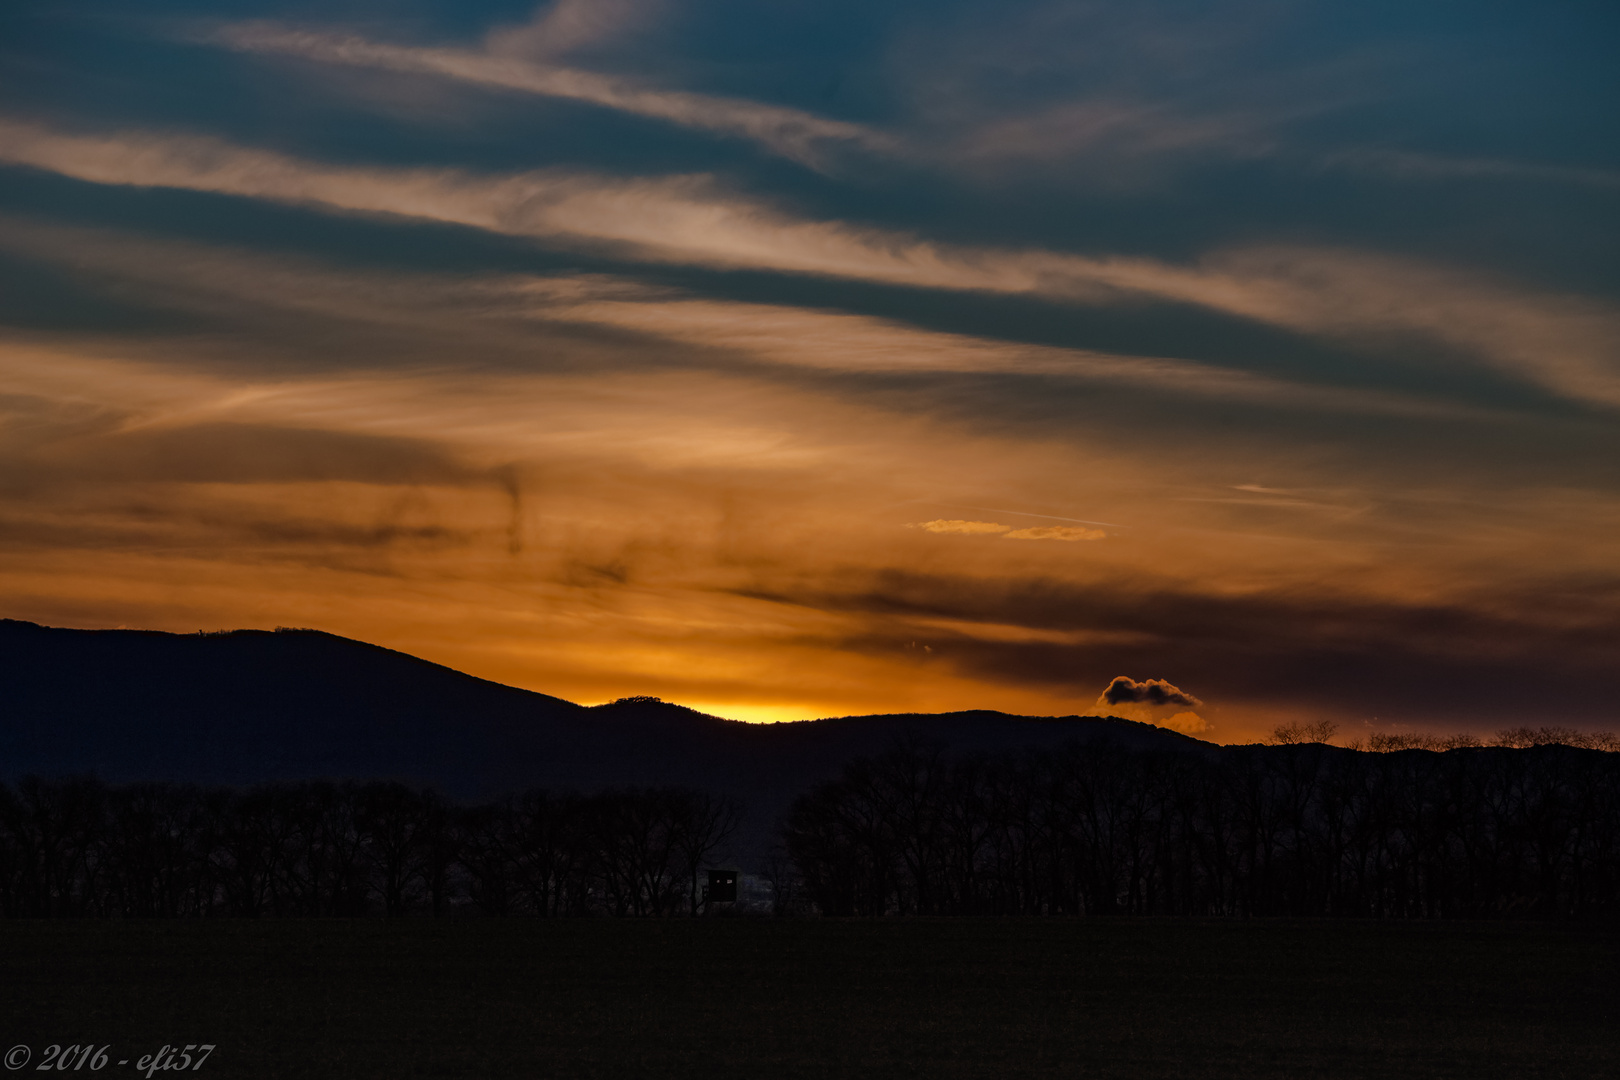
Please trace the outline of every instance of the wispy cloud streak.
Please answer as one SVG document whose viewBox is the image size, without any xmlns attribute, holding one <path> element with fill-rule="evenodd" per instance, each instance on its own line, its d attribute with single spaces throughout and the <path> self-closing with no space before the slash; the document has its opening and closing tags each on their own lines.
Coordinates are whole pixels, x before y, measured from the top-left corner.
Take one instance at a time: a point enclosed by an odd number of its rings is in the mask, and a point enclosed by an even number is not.
<svg viewBox="0 0 1620 1080">
<path fill-rule="evenodd" d="M 1327 249 L 1257 248 L 1215 254 L 1192 266 L 1134 257 L 1090 257 L 1038 250 L 1015 251 L 936 244 L 906 234 L 844 223 L 801 219 L 757 200 L 734 195 L 703 175 L 626 180 L 559 170 L 485 176 L 452 169 L 393 169 L 327 165 L 204 138 L 129 133 L 107 136 L 66 134 L 18 122 L 0 121 L 0 159 L 99 183 L 170 187 L 444 222 L 575 246 L 597 247 L 636 260 L 836 277 L 897 286 L 1039 296 L 1068 302 L 1107 303 L 1148 299 L 1190 305 L 1306 333 L 1348 338 L 1405 333 L 1438 341 L 1469 357 L 1571 399 L 1611 408 L 1620 404 L 1620 318 L 1608 307 L 1583 298 L 1538 295 L 1444 268 L 1391 257 Z"/>
<path fill-rule="evenodd" d="M 496 54 L 535 57 L 553 57 L 598 44 L 638 25 L 645 25 L 649 17 L 664 6 L 663 0 L 552 0 L 540 7 L 528 21 L 516 25 L 499 27 L 487 34 L 486 43 L 489 51 Z"/>
<path fill-rule="evenodd" d="M 1232 156 L 1255 156 L 1271 151 L 1279 118 L 1253 111 L 1207 115 L 1185 114 L 1165 104 L 1099 98 L 1069 102 L 1032 114 L 993 119 L 975 127 L 951 145 L 955 155 L 970 161 L 983 160 L 1014 163 L 1067 159 L 1092 154 L 1117 160 L 1218 149 Z"/>
<path fill-rule="evenodd" d="M 1182 360 L 1038 345 L 925 329 L 891 319 L 789 306 L 704 298 L 606 275 L 460 277 L 417 273 L 339 271 L 324 263 L 92 230 L 46 226 L 0 217 L 0 250 L 105 278 L 126 300 L 250 326 L 314 320 L 324 329 L 341 323 L 385 334 L 391 344 L 400 333 L 425 349 L 473 346 L 492 370 L 519 356 L 528 370 L 539 343 L 566 368 L 581 345 L 559 348 L 559 336 L 597 328 L 626 331 L 649 340 L 640 348 L 618 341 L 620 360 L 657 350 L 667 365 L 734 367 L 740 363 L 855 374 L 1030 376 L 1151 391 L 1160 399 L 1232 401 L 1284 411 L 1443 417 L 1463 414 L 1457 407 L 1388 392 L 1318 386 Z M 389 367 L 410 367 L 392 343 L 387 350 Z M 358 371 L 376 362 L 358 353 L 350 362 Z M 657 342 L 691 346 L 678 357 Z M 1075 524 L 1110 523 L 1052 517 Z"/>
<path fill-rule="evenodd" d="M 1515 179 L 1608 189 L 1620 189 L 1620 171 L 1544 164 L 1537 162 L 1485 157 L 1464 157 L 1372 147 L 1362 147 L 1328 154 L 1319 160 L 1323 167 L 1377 174 L 1403 180 Z"/>
<path fill-rule="evenodd" d="M 243 52 L 286 55 L 317 62 L 447 78 L 484 87 L 578 101 L 711 133 L 748 139 L 779 155 L 815 168 L 826 167 L 830 152 L 841 145 L 877 149 L 892 146 L 892 138 L 862 125 L 824 118 L 800 110 L 753 101 L 672 90 L 648 89 L 618 77 L 524 59 L 520 56 L 460 49 L 411 47 L 377 42 L 357 37 L 286 28 L 262 22 L 225 26 L 204 39 Z"/>
<path fill-rule="evenodd" d="M 1291 410 L 1438 416 L 1459 411 L 1439 403 L 1381 391 L 1316 386 L 1174 358 L 1124 355 L 925 330 L 892 320 L 785 306 L 665 296 L 646 296 L 634 299 L 607 298 L 549 304 L 536 312 L 548 317 L 634 330 L 712 350 L 724 349 L 760 362 L 833 371 L 869 373 L 971 373 L 1040 376 L 1150 389 L 1164 395 L 1240 402 Z M 552 292 L 551 282 L 538 282 L 529 287 L 544 295 Z"/>
</svg>

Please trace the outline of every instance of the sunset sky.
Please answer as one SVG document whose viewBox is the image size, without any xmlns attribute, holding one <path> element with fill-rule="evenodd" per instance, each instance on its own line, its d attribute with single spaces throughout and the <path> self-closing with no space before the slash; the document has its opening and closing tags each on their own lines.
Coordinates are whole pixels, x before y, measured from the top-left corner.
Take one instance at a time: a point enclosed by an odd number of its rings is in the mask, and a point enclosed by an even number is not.
<svg viewBox="0 0 1620 1080">
<path fill-rule="evenodd" d="M 1423 3 L 558 0 L 548 3 L 15 0 L 0 7 L 0 616 L 82 628 L 317 627 L 586 704 L 648 693 L 742 720 L 984 707 L 1038 715 L 1109 712 L 1246 742 L 1285 720 L 1335 720 L 1344 733 L 1620 726 L 1620 12 L 1613 2 Z M 1180 688 L 1160 702 L 1098 703 L 1118 675 Z"/>
</svg>

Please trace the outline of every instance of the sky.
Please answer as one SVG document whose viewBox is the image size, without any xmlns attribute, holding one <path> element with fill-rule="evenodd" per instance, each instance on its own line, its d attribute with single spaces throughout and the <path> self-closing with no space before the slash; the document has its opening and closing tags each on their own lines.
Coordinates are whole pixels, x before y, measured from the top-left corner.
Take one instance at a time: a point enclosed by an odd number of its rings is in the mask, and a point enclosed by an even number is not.
<svg viewBox="0 0 1620 1080">
<path fill-rule="evenodd" d="M 1620 64 L 1620 8 L 1606 2 L 1124 2 L 573 0 L 531 3 L 14 0 L 0 9 L 0 616 L 82 628 L 317 627 L 586 704 L 642 693 L 747 720 L 982 708 L 1032 715 L 1119 714 L 1223 742 L 1252 741 L 1280 723 L 1332 721 L 1342 734 L 1620 727 Z"/>
</svg>

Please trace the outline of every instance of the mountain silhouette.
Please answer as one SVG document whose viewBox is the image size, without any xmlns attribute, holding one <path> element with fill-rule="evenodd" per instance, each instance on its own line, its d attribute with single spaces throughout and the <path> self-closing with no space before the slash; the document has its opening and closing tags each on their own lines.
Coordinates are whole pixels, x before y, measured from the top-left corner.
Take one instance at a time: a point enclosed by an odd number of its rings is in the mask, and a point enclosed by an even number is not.
<svg viewBox="0 0 1620 1080">
<path fill-rule="evenodd" d="M 244 630 L 186 635 L 150 631 L 62 629 L 0 619 L 0 778 L 94 774 L 107 781 L 166 780 L 235 785 L 314 778 L 395 779 L 434 787 L 457 799 L 481 799 L 530 787 L 587 791 L 616 786 L 679 785 L 730 795 L 749 809 L 750 834 L 760 838 L 795 796 L 857 757 L 875 755 L 902 738 L 919 738 L 952 751 L 992 751 L 1107 739 L 1132 747 L 1201 748 L 1209 745 L 1176 733 L 1112 717 L 1030 718 L 988 711 L 847 717 L 768 725 L 729 721 L 652 698 L 630 698 L 594 708 L 484 680 L 400 652 L 314 630 Z"/>
</svg>

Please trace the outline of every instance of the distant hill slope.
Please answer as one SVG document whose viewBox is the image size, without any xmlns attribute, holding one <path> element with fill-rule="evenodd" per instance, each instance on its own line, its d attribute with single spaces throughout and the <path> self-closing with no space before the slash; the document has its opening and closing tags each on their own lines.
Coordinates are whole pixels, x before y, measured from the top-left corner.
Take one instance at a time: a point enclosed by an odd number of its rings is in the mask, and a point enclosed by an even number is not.
<svg viewBox="0 0 1620 1080">
<path fill-rule="evenodd" d="M 314 631 L 256 631 L 187 635 L 140 631 L 66 630 L 7 620 L 0 623 L 0 773 L 94 772 L 109 780 L 167 778 L 226 783 L 319 776 L 398 776 L 433 781 L 459 791 L 482 786 L 491 768 L 507 765 L 511 752 L 525 749 L 532 730 L 582 720 L 587 711 L 572 703 L 478 679 L 398 652 Z"/>
<path fill-rule="evenodd" d="M 758 832 L 800 792 L 857 756 L 874 754 L 909 732 L 959 750 L 1040 746 L 1105 737 L 1136 746 L 1205 747 L 1183 735 L 1118 719 L 1015 717 L 993 712 L 848 717 L 775 725 L 754 725 L 724 720 L 665 702 L 634 700 L 593 708 L 476 678 L 399 652 L 317 631 L 240 631 L 191 636 L 147 631 L 59 629 L 0 619 L 0 777 L 94 773 L 109 781 L 163 779 L 232 784 L 303 778 L 392 778 L 432 785 L 457 798 L 481 798 L 528 787 L 595 789 L 612 785 L 681 784 L 731 794 L 750 806 Z"/>
</svg>

